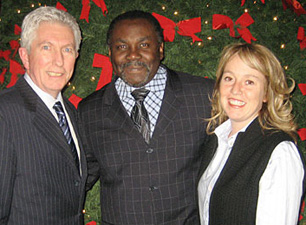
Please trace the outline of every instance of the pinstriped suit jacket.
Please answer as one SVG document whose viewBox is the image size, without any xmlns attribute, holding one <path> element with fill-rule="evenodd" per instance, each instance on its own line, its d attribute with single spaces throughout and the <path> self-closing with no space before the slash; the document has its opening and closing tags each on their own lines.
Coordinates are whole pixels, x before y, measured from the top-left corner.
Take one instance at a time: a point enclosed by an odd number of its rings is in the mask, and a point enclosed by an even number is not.
<svg viewBox="0 0 306 225">
<path fill-rule="evenodd" d="M 0 224 L 17 225 L 43 224 L 46 225 L 72 225 L 83 224 L 81 211 L 83 207 L 85 182 L 87 172 L 85 156 L 81 150 L 81 164 L 83 176 L 80 176 L 74 163 L 72 154 L 63 134 L 56 120 L 40 98 L 36 94 L 22 77 L 21 77 L 14 87 L 0 92 Z M 73 124 L 78 137 L 78 132 L 74 118 L 76 113 L 72 105 L 65 99 L 65 106 Z"/>
<path fill-rule="evenodd" d="M 199 147 L 206 137 L 205 131 L 206 125 L 202 119 L 210 116 L 210 104 L 208 96 L 211 92 L 213 87 L 213 80 L 206 79 L 172 71 L 168 69 L 167 74 L 167 83 L 159 117 L 149 146 L 144 140 L 139 132 L 135 129 L 132 121 L 121 103 L 116 91 L 113 81 L 108 85 L 88 97 L 80 103 L 79 110 L 84 133 L 85 149 L 88 159 L 88 165 L 90 176 L 89 182 L 94 179 L 95 172 L 99 171 L 101 183 L 101 198 L 102 224 L 141 225 L 153 224 L 160 225 L 180 225 L 184 224 L 193 225 L 199 224 L 196 202 L 196 181 L 199 165 Z"/>
</svg>

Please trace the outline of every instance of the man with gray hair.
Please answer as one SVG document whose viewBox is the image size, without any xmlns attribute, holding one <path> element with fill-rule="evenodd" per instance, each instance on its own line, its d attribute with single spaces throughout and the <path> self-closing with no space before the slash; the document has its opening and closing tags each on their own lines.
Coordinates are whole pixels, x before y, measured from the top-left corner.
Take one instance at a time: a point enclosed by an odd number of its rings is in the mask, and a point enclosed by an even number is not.
<svg viewBox="0 0 306 225">
<path fill-rule="evenodd" d="M 26 70 L 24 76 L 20 77 L 15 86 L 0 92 L 0 225 L 19 225 L 41 224 L 50 225 L 74 225 L 83 224 L 83 209 L 87 171 L 85 158 L 76 125 L 76 112 L 73 105 L 60 93 L 72 76 L 81 40 L 81 31 L 75 19 L 68 13 L 52 7 L 41 7 L 31 12 L 25 17 L 22 25 L 21 44 L 19 51 L 20 57 Z"/>
</svg>

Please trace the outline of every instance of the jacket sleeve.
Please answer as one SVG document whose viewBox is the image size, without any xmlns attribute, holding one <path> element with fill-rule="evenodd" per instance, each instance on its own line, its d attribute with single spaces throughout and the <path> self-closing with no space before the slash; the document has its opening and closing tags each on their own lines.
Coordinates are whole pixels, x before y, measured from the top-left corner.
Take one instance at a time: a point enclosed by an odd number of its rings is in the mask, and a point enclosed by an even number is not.
<svg viewBox="0 0 306 225">
<path fill-rule="evenodd" d="M 14 182 L 16 174 L 16 154 L 14 148 L 14 141 L 18 138 L 13 136 L 12 129 L 8 123 L 0 113 L 0 225 L 4 225 L 7 224 L 10 213 L 13 195 L 14 186 Z"/>
<path fill-rule="evenodd" d="M 88 175 L 86 185 L 86 191 L 88 191 L 92 188 L 99 178 L 100 175 L 99 170 L 99 164 L 90 148 L 86 139 L 85 130 L 83 125 L 81 116 L 79 111 L 78 116 L 78 125 L 81 138 L 86 157 L 87 165 L 87 171 Z"/>
</svg>

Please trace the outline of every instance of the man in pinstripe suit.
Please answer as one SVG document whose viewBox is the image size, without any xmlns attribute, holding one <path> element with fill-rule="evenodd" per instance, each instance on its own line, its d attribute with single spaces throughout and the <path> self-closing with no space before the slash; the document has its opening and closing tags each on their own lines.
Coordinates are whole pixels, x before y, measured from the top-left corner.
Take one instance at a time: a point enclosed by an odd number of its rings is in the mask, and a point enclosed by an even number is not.
<svg viewBox="0 0 306 225">
<path fill-rule="evenodd" d="M 26 70 L 25 75 L 18 80 L 15 86 L 0 93 L 0 225 L 27 225 L 34 224 L 57 225 L 74 225 L 83 224 L 83 216 L 82 212 L 84 199 L 86 176 L 87 172 L 85 155 L 82 151 L 75 119 L 77 114 L 71 103 L 61 95 L 61 91 L 73 74 L 74 66 L 78 53 L 81 37 L 80 29 L 74 18 L 69 14 L 52 7 L 42 7 L 33 11 L 26 16 L 22 24 L 21 45 L 19 52 L 20 57 Z M 52 108 L 56 102 L 60 106 L 60 113 Z M 61 130 L 60 124 L 64 127 L 65 133 Z M 57 114 L 61 114 L 61 120 Z"/>
<path fill-rule="evenodd" d="M 117 79 L 85 99 L 79 106 L 80 117 L 83 124 L 84 148 L 88 158 L 89 184 L 93 184 L 99 175 L 101 183 L 101 198 L 102 224 L 131 225 L 195 225 L 199 224 L 196 200 L 196 180 L 199 164 L 199 146 L 205 141 L 205 124 L 203 118 L 208 118 L 210 114 L 209 95 L 214 87 L 211 80 L 174 71 L 159 63 L 163 58 L 163 32 L 157 20 L 149 13 L 138 11 L 130 11 L 114 19 L 109 28 L 107 41 L 109 48 L 109 53 Z M 130 117 L 135 101 L 131 93 L 136 89 L 145 88 L 147 95 L 144 100 L 144 107 L 149 115 L 150 127 L 149 141 L 138 131 Z"/>
</svg>

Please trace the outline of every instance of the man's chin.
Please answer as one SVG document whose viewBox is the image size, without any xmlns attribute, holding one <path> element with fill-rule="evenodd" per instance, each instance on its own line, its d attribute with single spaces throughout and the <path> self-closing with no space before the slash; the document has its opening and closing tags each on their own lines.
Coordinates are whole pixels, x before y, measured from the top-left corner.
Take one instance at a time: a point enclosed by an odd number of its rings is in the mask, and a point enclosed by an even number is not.
<svg viewBox="0 0 306 225">
<path fill-rule="evenodd" d="M 125 81 L 126 84 L 132 87 L 137 88 L 143 87 L 143 86 L 147 84 L 147 82 L 141 82 L 137 83 L 133 82 Z"/>
<path fill-rule="evenodd" d="M 135 80 L 137 81 L 134 80 L 126 79 L 126 76 L 121 76 L 121 78 L 127 85 L 137 88 L 142 87 L 148 83 L 149 82 L 148 77 L 147 75 L 145 78 L 145 79 L 139 81 Z"/>
</svg>

